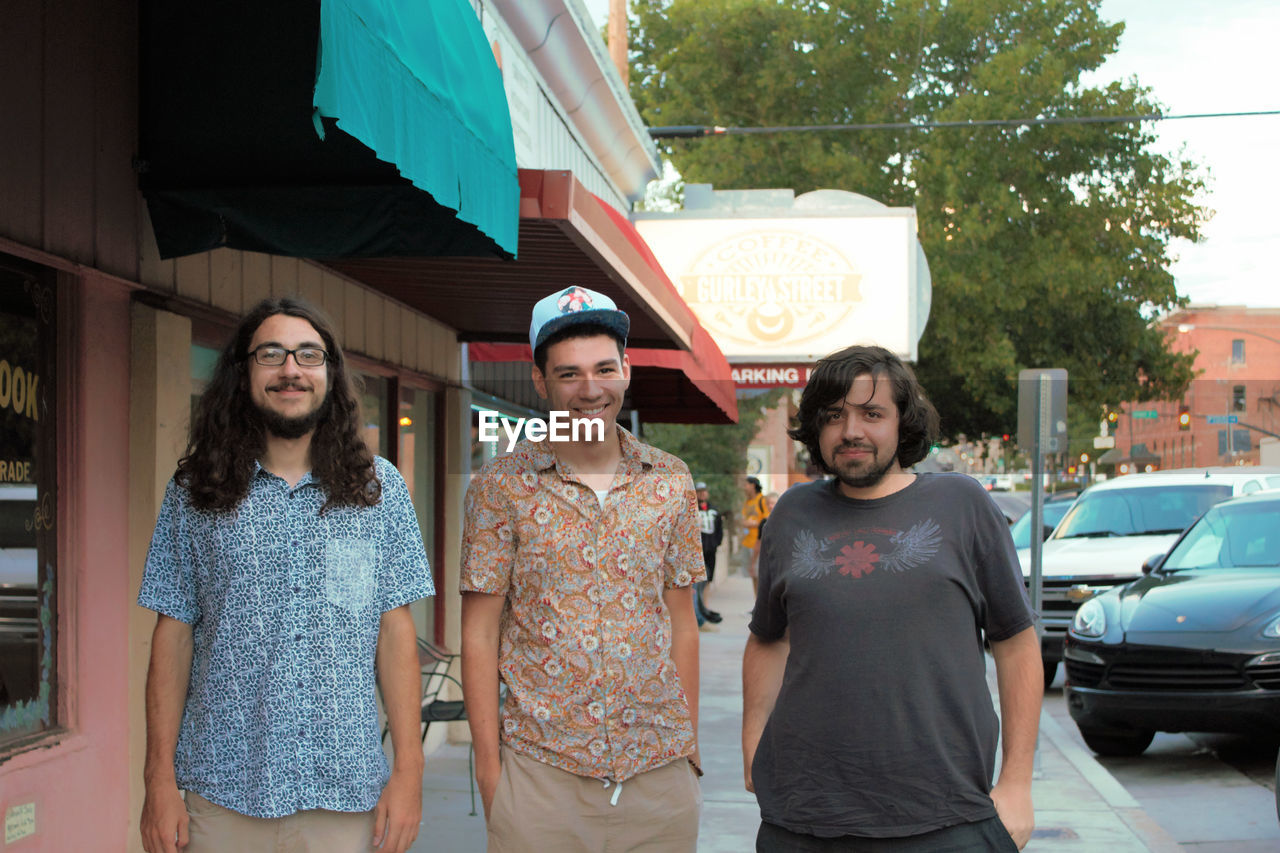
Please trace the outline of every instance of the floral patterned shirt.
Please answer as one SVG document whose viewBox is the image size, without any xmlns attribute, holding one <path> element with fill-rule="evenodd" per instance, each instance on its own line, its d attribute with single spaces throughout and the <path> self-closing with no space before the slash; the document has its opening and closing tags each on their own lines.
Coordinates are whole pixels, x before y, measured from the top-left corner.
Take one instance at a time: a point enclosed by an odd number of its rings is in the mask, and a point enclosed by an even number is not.
<svg viewBox="0 0 1280 853">
<path fill-rule="evenodd" d="M 500 628 L 499 671 L 508 690 L 502 714 L 502 738 L 513 750 L 577 775 L 621 781 L 694 753 L 695 739 L 687 700 L 671 656 L 672 626 L 662 593 L 705 578 L 693 484 L 688 468 L 676 457 L 643 444 L 619 427 L 623 457 L 603 507 L 594 492 L 560 461 L 546 441 L 520 443 L 512 454 L 493 459 L 477 474 L 468 491 L 462 554 L 461 590 L 506 596 Z"/>
<path fill-rule="evenodd" d="M 295 487 L 258 466 L 247 496 L 232 512 L 207 512 L 192 507 L 184 487 L 169 481 L 148 554 L 138 604 L 193 626 L 193 664 L 174 760 L 178 786 L 252 818 L 275 818 L 310 809 L 355 812 L 373 809 L 390 774 L 380 742 L 375 686 L 375 654 L 382 613 L 434 593 L 415 512 L 405 483 L 391 462 L 376 456 L 376 474 L 382 485 L 381 502 L 369 508 L 342 507 L 319 513 L 327 494 L 308 473 Z"/>
</svg>

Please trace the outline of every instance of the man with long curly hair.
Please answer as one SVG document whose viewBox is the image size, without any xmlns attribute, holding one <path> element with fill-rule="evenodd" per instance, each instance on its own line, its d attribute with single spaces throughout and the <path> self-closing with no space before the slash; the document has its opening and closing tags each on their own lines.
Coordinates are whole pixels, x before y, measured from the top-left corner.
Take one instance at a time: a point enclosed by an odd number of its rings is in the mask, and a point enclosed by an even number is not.
<svg viewBox="0 0 1280 853">
<path fill-rule="evenodd" d="M 789 432 L 834 479 L 794 487 L 780 497 L 762 542 L 759 589 L 744 657 L 743 751 L 746 787 L 756 793 L 762 816 L 756 851 L 1005 851 L 1023 847 L 1032 832 L 1031 774 L 1043 687 L 1039 647 L 1015 549 L 1002 514 L 975 479 L 959 474 L 915 474 L 909 468 L 925 458 L 938 431 L 938 416 L 909 368 L 883 347 L 853 346 L 820 360 L 803 391 L 794 427 Z M 984 637 L 994 658 L 1002 714 L 996 717 L 986 679 Z M 996 741 L 1003 734 L 1001 776 L 992 786 Z"/>
<path fill-rule="evenodd" d="M 410 602 L 434 593 L 416 517 L 404 482 L 390 462 L 372 454 L 361 438 L 360 405 L 332 327 L 316 308 L 296 298 L 280 297 L 262 301 L 246 316 L 223 351 L 193 416 L 188 445 L 165 494 L 148 556 L 138 604 L 157 612 L 146 688 L 147 748 L 141 833 L 147 853 L 260 850 L 363 851 L 375 846 L 402 853 L 416 838 L 420 817 L 423 761 L 418 736 L 420 674 Z M 380 744 L 375 682 L 380 683 L 395 755 L 390 771 Z"/>
</svg>

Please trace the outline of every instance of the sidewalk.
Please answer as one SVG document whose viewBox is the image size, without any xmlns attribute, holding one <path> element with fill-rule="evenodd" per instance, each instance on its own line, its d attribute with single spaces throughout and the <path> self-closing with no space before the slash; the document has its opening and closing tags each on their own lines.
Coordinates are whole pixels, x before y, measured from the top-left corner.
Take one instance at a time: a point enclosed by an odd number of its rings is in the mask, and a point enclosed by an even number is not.
<svg viewBox="0 0 1280 853">
<path fill-rule="evenodd" d="M 710 606 L 725 616 L 718 633 L 701 633 L 701 670 L 700 733 L 704 802 L 698 853 L 750 853 L 760 818 L 754 797 L 743 789 L 740 741 L 741 687 L 741 656 L 747 633 L 747 611 L 752 604 L 750 585 L 745 577 L 718 578 L 709 596 Z M 1048 714 L 1041 715 L 1040 765 L 1032 788 L 1038 829 L 1026 850 L 1035 853 L 1063 852 L 1170 853 L 1181 849 L 1094 758 L 1074 743 Z M 483 817 L 470 815 L 466 745 L 448 745 L 428 757 L 425 774 L 422 830 L 412 850 L 416 853 L 468 853 L 484 851 Z M 988 674 L 994 695 L 994 670 Z"/>
</svg>

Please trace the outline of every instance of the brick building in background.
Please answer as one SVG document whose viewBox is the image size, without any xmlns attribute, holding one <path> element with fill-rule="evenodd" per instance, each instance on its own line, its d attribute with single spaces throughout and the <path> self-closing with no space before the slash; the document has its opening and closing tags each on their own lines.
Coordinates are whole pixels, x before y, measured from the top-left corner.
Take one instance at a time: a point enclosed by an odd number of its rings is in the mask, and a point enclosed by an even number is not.
<svg viewBox="0 0 1280 853">
<path fill-rule="evenodd" d="M 1260 464 L 1260 441 L 1280 436 L 1280 309 L 1249 308 L 1241 306 L 1191 306 L 1161 321 L 1173 352 L 1197 352 L 1195 363 L 1196 376 L 1181 401 L 1126 403 L 1113 430 L 1116 440 L 1117 475 L 1147 469 Z M 1184 409 L 1188 417 L 1185 426 L 1179 422 Z"/>
</svg>

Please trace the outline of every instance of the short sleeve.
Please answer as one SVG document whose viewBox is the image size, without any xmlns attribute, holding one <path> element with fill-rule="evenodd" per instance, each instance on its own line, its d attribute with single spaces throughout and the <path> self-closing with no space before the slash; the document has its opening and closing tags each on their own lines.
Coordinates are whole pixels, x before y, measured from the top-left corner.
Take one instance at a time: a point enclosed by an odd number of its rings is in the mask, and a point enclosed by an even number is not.
<svg viewBox="0 0 1280 853">
<path fill-rule="evenodd" d="M 757 596 L 749 624 L 749 630 L 767 643 L 780 639 L 785 635 L 788 625 L 788 619 L 784 601 L 786 564 L 776 549 L 781 537 L 777 533 L 778 519 L 761 534 L 758 567 L 758 587 Z"/>
<path fill-rule="evenodd" d="M 978 486 L 974 502 L 977 506 L 974 543 L 979 588 L 985 603 L 985 622 L 983 628 L 989 641 L 996 642 L 1011 637 L 1034 624 L 1035 617 L 1030 605 L 1019 559 L 1005 518 L 989 495 Z"/>
<path fill-rule="evenodd" d="M 666 589 L 686 587 L 706 578 L 705 562 L 702 551 L 700 530 L 697 517 L 697 497 L 692 478 L 686 467 L 681 463 L 679 479 L 673 478 L 678 485 L 680 506 L 676 514 L 671 539 L 664 558 L 664 584 Z"/>
<path fill-rule="evenodd" d="M 406 485 L 398 470 L 389 461 L 379 458 L 377 464 L 378 475 L 382 485 L 381 508 L 383 515 L 383 540 L 380 544 L 377 574 L 377 609 L 382 613 L 434 594 L 434 587 L 416 513 Z"/>
<path fill-rule="evenodd" d="M 140 606 L 188 624 L 193 624 L 199 619 L 200 613 L 196 591 L 194 567 L 187 547 L 190 539 L 186 532 L 188 507 L 186 491 L 171 478 L 166 488 L 146 559 L 143 578 L 137 601 Z"/>
<path fill-rule="evenodd" d="M 469 485 L 466 496 L 461 557 L 460 590 L 464 592 L 478 592 L 504 596 L 509 589 L 512 570 L 515 562 L 517 542 L 514 508 L 501 483 L 502 474 L 492 462 L 479 472 Z"/>
</svg>

